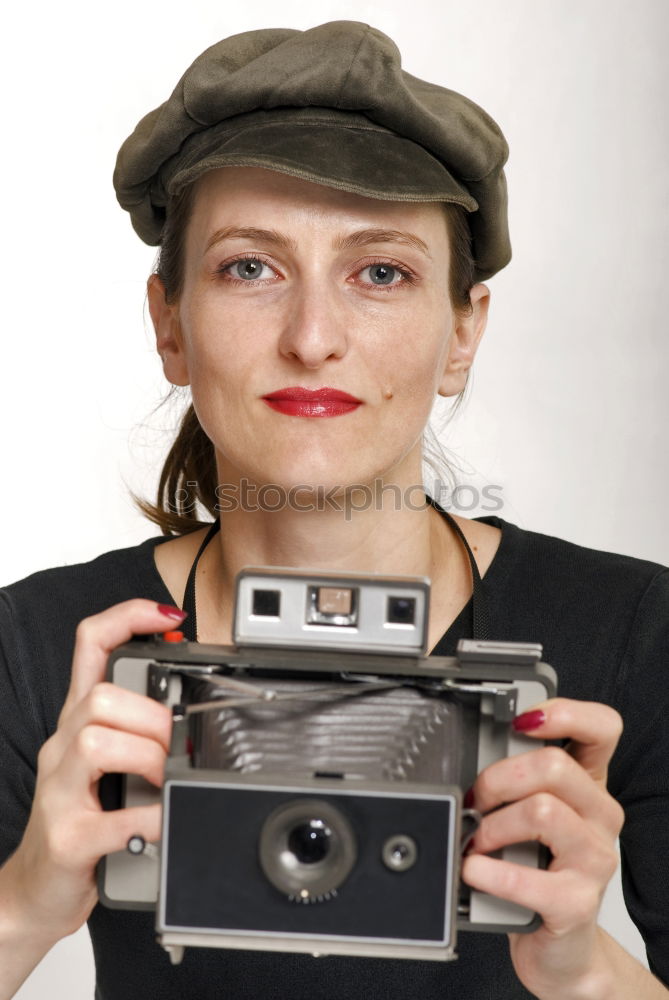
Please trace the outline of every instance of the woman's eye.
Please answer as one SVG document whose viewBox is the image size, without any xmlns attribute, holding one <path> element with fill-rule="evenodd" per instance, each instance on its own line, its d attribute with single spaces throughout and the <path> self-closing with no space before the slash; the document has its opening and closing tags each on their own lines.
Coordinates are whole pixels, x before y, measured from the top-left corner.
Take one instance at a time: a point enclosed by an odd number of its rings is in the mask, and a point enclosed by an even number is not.
<svg viewBox="0 0 669 1000">
<path fill-rule="evenodd" d="M 363 281 L 380 286 L 387 286 L 395 284 L 402 280 L 403 276 L 398 268 L 387 264 L 374 264 L 366 267 L 360 271 L 360 276 Z"/>
<path fill-rule="evenodd" d="M 276 274 L 272 268 L 263 261 L 257 258 L 245 258 L 234 262 L 225 267 L 223 270 L 233 278 L 249 282 L 259 279 L 275 278 Z"/>
</svg>

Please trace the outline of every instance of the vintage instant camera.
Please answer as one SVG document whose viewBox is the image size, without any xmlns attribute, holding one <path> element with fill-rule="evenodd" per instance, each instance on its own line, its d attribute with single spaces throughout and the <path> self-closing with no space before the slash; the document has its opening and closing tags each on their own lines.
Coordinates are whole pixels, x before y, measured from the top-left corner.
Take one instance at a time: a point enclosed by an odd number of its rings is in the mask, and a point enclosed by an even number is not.
<svg viewBox="0 0 669 1000">
<path fill-rule="evenodd" d="M 126 850 L 103 858 L 99 871 L 100 897 L 109 907 L 155 909 L 157 938 L 177 963 L 186 945 L 432 960 L 455 958 L 456 930 L 527 931 L 538 925 L 535 913 L 469 888 L 459 878 L 462 848 L 481 818 L 463 806 L 463 793 L 488 763 L 535 748 L 538 742 L 512 730 L 513 716 L 556 692 L 555 674 L 535 644 L 461 640 L 457 657 L 426 656 L 429 581 L 418 578 L 390 578 L 248 568 L 238 576 L 233 647 L 187 643 L 179 633 L 129 643 L 114 652 L 108 665 L 109 680 L 172 706 L 174 725 L 162 792 L 163 822 L 160 846 L 132 837 Z M 138 776 L 106 776 L 101 795 L 106 809 L 157 801 L 161 793 Z M 546 863 L 539 844 L 526 842 L 500 851 L 505 859 L 539 868 Z"/>
</svg>

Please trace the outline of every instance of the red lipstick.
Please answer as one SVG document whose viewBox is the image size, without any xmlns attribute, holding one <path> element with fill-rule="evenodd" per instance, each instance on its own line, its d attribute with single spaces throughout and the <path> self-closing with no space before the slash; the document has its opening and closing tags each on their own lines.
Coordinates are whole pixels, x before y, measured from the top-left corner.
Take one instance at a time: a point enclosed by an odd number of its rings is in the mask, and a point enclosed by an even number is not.
<svg viewBox="0 0 669 1000">
<path fill-rule="evenodd" d="M 330 417 L 342 415 L 352 411 L 361 405 L 362 401 L 343 391 L 334 388 L 326 387 L 313 390 L 302 387 L 287 387 L 267 394 L 261 398 L 272 408 L 287 415 L 306 417 Z"/>
</svg>

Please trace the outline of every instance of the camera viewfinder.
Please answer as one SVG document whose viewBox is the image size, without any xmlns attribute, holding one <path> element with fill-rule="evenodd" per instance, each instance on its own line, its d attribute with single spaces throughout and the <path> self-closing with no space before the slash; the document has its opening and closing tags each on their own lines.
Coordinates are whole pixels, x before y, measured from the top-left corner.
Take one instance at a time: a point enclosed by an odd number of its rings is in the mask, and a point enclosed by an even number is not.
<svg viewBox="0 0 669 1000">
<path fill-rule="evenodd" d="M 389 596 L 387 606 L 387 623 L 394 624 L 413 626 L 415 619 L 415 612 L 416 602 L 414 598 L 395 596 Z"/>
<path fill-rule="evenodd" d="M 252 612 L 254 616 L 279 618 L 280 613 L 280 599 L 281 595 L 279 590 L 261 589 L 253 589 Z"/>
</svg>

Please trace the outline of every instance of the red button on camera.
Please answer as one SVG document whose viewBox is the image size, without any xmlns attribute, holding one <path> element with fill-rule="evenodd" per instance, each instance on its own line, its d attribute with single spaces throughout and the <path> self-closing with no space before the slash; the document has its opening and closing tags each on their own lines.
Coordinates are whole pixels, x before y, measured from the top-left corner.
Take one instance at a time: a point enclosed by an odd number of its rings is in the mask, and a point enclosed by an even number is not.
<svg viewBox="0 0 669 1000">
<path fill-rule="evenodd" d="M 162 637 L 164 641 L 175 643 L 184 642 L 184 635 L 182 631 L 176 630 L 172 630 L 164 633 Z"/>
</svg>

